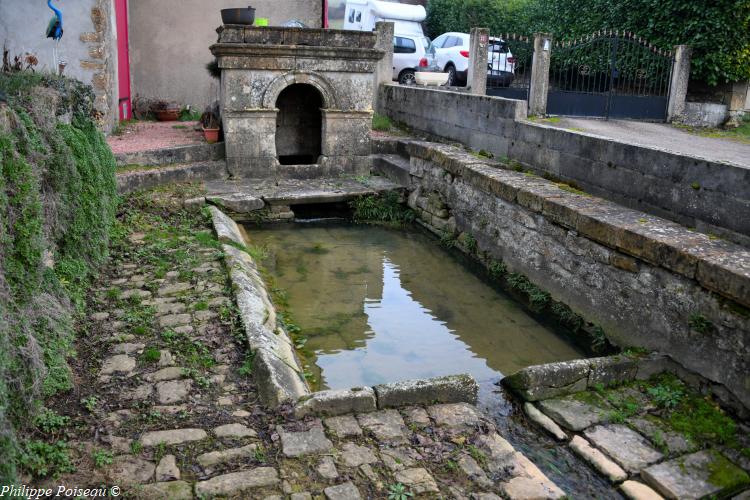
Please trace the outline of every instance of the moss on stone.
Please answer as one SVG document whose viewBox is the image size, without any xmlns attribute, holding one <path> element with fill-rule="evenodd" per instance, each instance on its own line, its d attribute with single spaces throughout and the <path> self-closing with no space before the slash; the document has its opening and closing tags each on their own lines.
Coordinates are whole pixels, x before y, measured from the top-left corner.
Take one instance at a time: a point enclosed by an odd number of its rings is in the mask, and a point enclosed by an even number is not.
<svg viewBox="0 0 750 500">
<path fill-rule="evenodd" d="M 732 492 L 750 483 L 750 477 L 746 472 L 735 465 L 721 454 L 715 451 L 711 451 L 712 461 L 708 464 L 709 478 L 709 482 L 713 485 L 721 488 L 723 492 Z"/>
</svg>

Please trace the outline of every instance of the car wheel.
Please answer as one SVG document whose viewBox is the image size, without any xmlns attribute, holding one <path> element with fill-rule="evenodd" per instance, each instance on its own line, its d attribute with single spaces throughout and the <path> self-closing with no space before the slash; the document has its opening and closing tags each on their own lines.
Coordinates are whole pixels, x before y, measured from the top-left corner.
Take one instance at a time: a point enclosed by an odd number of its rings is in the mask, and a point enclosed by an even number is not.
<svg viewBox="0 0 750 500">
<path fill-rule="evenodd" d="M 448 80 L 446 85 L 449 86 L 457 86 L 457 81 L 456 68 L 452 64 L 448 64 L 450 65 L 446 66 L 446 70 L 445 70 L 448 74 Z"/>
<path fill-rule="evenodd" d="M 409 70 L 405 70 L 400 74 L 399 79 L 399 83 L 402 85 L 416 85 L 415 72 L 410 69 Z"/>
</svg>

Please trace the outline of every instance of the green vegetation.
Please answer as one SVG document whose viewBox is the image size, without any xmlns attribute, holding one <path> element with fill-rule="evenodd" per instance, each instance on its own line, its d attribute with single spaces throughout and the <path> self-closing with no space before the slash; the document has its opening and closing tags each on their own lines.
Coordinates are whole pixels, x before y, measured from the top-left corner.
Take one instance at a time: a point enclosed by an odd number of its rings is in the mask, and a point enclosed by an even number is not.
<svg viewBox="0 0 750 500">
<path fill-rule="evenodd" d="M 552 33 L 556 39 L 568 40 L 603 30 L 615 30 L 632 32 L 663 49 L 670 49 L 677 44 L 686 44 L 692 48 L 691 78 L 713 85 L 750 78 L 750 2 L 734 0 L 718 0 L 708 3 L 702 0 L 436 0 L 429 0 L 427 23 L 432 38 L 448 31 L 468 32 L 471 27 L 488 27 L 492 34 L 515 33 L 529 36 L 536 32 Z"/>
<path fill-rule="evenodd" d="M 401 483 L 390 484 L 388 490 L 388 500 L 407 500 L 410 498 L 414 497 L 414 495 L 406 486 Z"/>
<path fill-rule="evenodd" d="M 507 278 L 508 284 L 513 288 L 525 293 L 528 297 L 532 308 L 540 310 L 549 304 L 550 300 L 550 294 L 530 282 L 526 276 L 518 273 L 510 273 Z"/>
<path fill-rule="evenodd" d="M 102 468 L 112 464 L 114 459 L 112 453 L 105 450 L 95 450 L 92 454 L 92 460 L 96 468 Z"/>
<path fill-rule="evenodd" d="M 688 321 L 689 326 L 694 330 L 700 333 L 708 333 L 713 331 L 714 327 L 713 323 L 700 313 L 692 313 Z"/>
<path fill-rule="evenodd" d="M 745 115 L 742 119 L 737 127 L 729 127 L 725 129 L 714 129 L 696 128 L 678 125 L 677 126 L 691 133 L 702 136 L 707 137 L 725 139 L 731 140 L 747 144 L 750 144 L 750 115 Z"/>
<path fill-rule="evenodd" d="M 372 126 L 373 130 L 380 131 L 388 131 L 392 128 L 392 124 L 390 118 L 386 116 L 375 113 L 372 119 Z"/>
<path fill-rule="evenodd" d="M 74 472 L 75 469 L 70 459 L 68 445 L 63 441 L 58 441 L 54 443 L 46 443 L 42 441 L 34 440 L 22 444 L 19 454 L 18 462 L 21 466 L 25 470 L 37 477 L 44 478 L 49 477 L 56 479 L 61 475 L 67 473 Z"/>
<path fill-rule="evenodd" d="M 45 434 L 54 434 L 67 426 L 70 422 L 70 418 L 66 416 L 61 416 L 54 411 L 46 408 L 43 408 L 41 412 L 34 418 L 34 425 Z"/>
<path fill-rule="evenodd" d="M 354 220 L 359 223 L 383 223 L 393 225 L 400 225 L 405 223 L 412 222 L 415 218 L 414 212 L 402 204 L 398 193 L 390 191 L 379 195 L 363 196 L 356 198 L 350 202 L 351 209 L 352 207 Z"/>
<path fill-rule="evenodd" d="M 84 316 L 85 292 L 107 255 L 117 202 L 114 157 L 94 122 L 93 90 L 79 82 L 49 75 L 22 72 L 0 75 L 0 88 L 8 97 L 8 107 L 0 111 L 0 277 L 0 453 L 4 458 L 0 467 L 0 484 L 15 483 L 17 463 L 30 474 L 47 475 L 66 468 L 61 459 L 62 446 L 20 444 L 16 435 L 30 430 L 43 398 L 70 389 L 72 382 L 67 360 L 73 355 L 74 323 Z M 45 413 L 39 425 L 52 433 L 56 423 L 50 414 Z M 56 117 L 65 114 L 73 116 L 70 124 L 59 123 Z"/>
</svg>

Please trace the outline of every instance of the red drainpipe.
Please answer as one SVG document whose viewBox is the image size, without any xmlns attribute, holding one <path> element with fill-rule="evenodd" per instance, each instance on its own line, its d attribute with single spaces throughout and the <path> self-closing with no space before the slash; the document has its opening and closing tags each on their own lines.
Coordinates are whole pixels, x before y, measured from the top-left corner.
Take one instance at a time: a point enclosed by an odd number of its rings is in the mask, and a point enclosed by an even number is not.
<svg viewBox="0 0 750 500">
<path fill-rule="evenodd" d="M 328 10 L 328 0 L 323 0 L 323 27 L 327 29 L 329 27 Z"/>
</svg>

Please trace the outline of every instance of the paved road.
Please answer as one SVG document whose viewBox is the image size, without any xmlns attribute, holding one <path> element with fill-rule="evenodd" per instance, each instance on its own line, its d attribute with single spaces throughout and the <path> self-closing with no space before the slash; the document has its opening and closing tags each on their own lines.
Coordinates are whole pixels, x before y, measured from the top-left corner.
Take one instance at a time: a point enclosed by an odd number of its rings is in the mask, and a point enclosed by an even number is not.
<svg viewBox="0 0 750 500">
<path fill-rule="evenodd" d="M 663 149 L 679 153 L 698 156 L 711 160 L 729 162 L 750 168 L 750 145 L 731 140 L 698 136 L 665 124 L 618 120 L 602 120 L 571 118 L 563 118 L 557 123 L 542 122 L 559 128 L 574 129 L 632 143 Z"/>
</svg>

